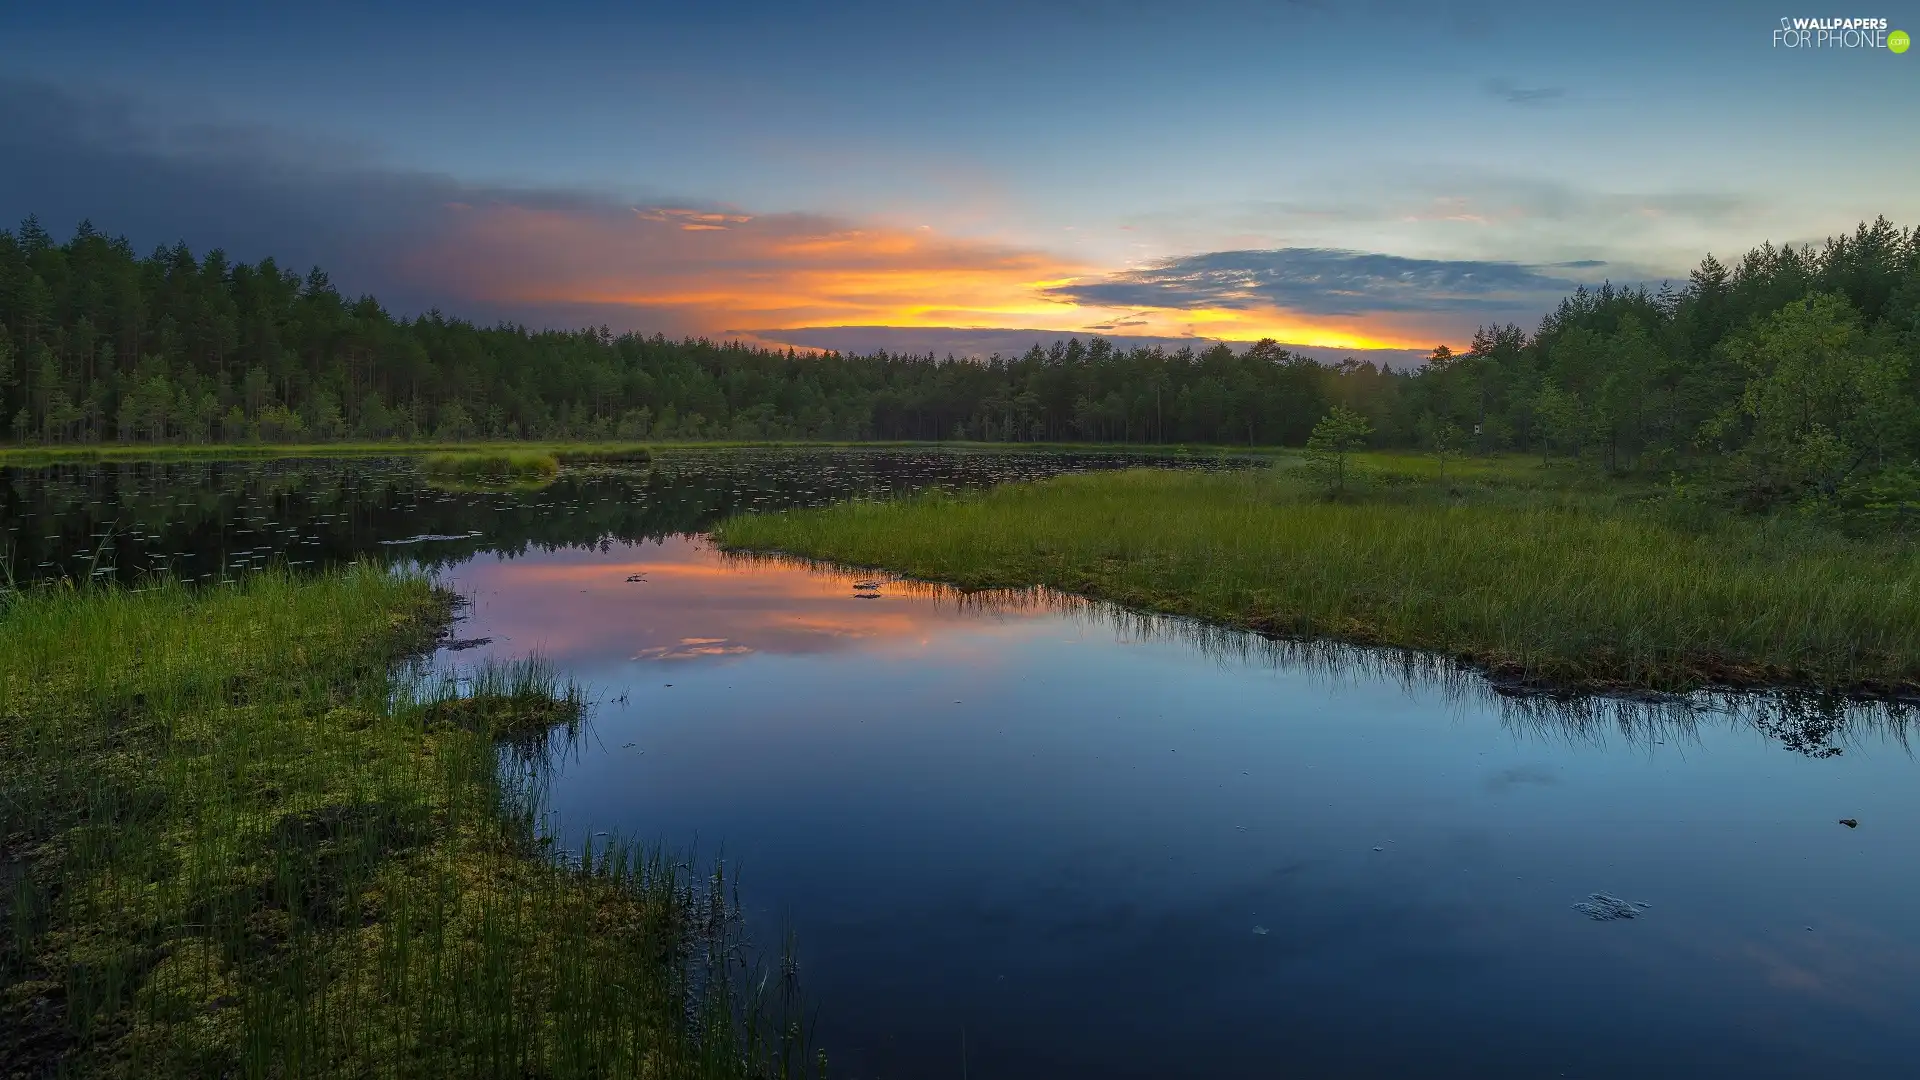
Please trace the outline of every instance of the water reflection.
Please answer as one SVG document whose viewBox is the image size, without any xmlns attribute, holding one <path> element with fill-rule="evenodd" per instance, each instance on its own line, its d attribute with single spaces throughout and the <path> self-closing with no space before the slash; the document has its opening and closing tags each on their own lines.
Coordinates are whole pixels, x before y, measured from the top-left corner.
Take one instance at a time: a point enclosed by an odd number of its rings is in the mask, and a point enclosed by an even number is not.
<svg viewBox="0 0 1920 1080">
<path fill-rule="evenodd" d="M 1391 681 L 1418 697 L 1442 700 L 1452 712 L 1491 711 L 1515 733 L 1603 749 L 1611 743 L 1643 747 L 1698 741 L 1701 724 L 1727 723 L 1777 740 L 1782 748 L 1812 758 L 1836 757 L 1865 740 L 1895 744 L 1911 753 L 1907 727 L 1915 715 L 1914 703 L 1901 700 L 1871 700 L 1803 689 L 1756 692 L 1707 689 L 1688 694 L 1580 694 L 1519 692 L 1447 657 L 1418 651 L 1288 639 L 1234 629 L 1187 618 L 1143 613 L 1043 588 L 1011 590 L 960 590 L 938 584 L 891 578 L 886 586 L 894 594 L 924 598 L 934 610 L 995 617 L 1046 613 L 1113 636 L 1118 643 L 1176 642 L 1222 665 L 1266 667 L 1305 675 L 1313 685 L 1336 689 Z M 762 576 L 771 568 L 804 574 L 792 588 L 837 596 L 872 574 L 783 556 L 721 553 L 718 566 L 741 577 Z"/>
<path fill-rule="evenodd" d="M 616 463 L 567 467 L 553 484 L 535 488 L 454 491 L 425 481 L 412 459 L 142 462 L 0 469 L 0 564 L 19 582 L 53 579 L 110 579 L 132 584 L 158 572 L 198 583 L 218 583 L 278 563 L 305 571 L 365 558 L 407 558 L 429 568 L 453 565 L 481 552 L 515 555 L 697 532 L 730 513 L 806 506 L 855 497 L 886 497 L 933 488 L 954 491 L 1075 471 L 1141 466 L 1206 469 L 1245 467 L 1248 462 L 1181 455 L 1030 454 L 980 451 L 798 449 L 771 451 L 675 451 L 644 465 Z"/>
<path fill-rule="evenodd" d="M 1903 707 L 1784 695 L 1703 694 L 1671 699 L 1515 697 L 1433 656 L 1282 641 L 1030 591 L 967 593 L 859 573 L 719 553 L 692 537 L 508 559 L 480 558 L 445 572 L 477 601 L 463 633 L 493 637 L 504 654 L 542 647 L 600 695 L 592 736 L 558 767 L 552 828 L 571 839 L 606 829 L 723 851 L 743 869 L 749 914 L 765 937 L 792 921 L 838 1076 L 871 1077 L 956 1073 L 963 1027 L 973 1071 L 998 1077 L 1228 1075 L 1899 1075 L 1920 1041 L 1904 1021 L 1920 1003 L 1920 924 L 1902 898 L 1920 882 L 1904 838 L 1920 821 Z M 1599 891 L 1652 905 L 1631 922 L 1595 924 L 1574 906 Z"/>
<path fill-rule="evenodd" d="M 771 564 L 752 564 L 718 555 L 703 538 L 677 536 L 634 544 L 616 543 L 558 552 L 536 561 L 502 555 L 482 556 L 460 566 L 449 579 L 473 604 L 473 624 L 486 626 L 501 655 L 528 650 L 593 665 L 625 660 L 672 664 L 764 653 L 801 656 L 859 647 L 872 653 L 924 649 L 930 641 L 927 623 L 942 618 L 944 607 L 898 603 L 903 597 L 929 595 L 929 590 L 896 582 L 863 604 L 852 586 L 872 575 L 845 573 L 801 573 Z"/>
<path fill-rule="evenodd" d="M 969 455 L 794 454 L 681 456 L 646 468 L 571 469 L 539 492 L 444 492 L 426 487 L 403 461 L 9 471 L 0 480 L 0 516 L 15 563 L 42 577 L 106 572 L 132 582 L 159 565 L 210 584 L 278 558 L 306 567 L 371 556 L 425 567 L 474 600 L 437 663 L 457 669 L 540 651 L 598 699 L 588 734 L 554 762 L 551 827 L 571 842 L 605 832 L 723 853 L 745 873 L 741 895 L 763 940 L 794 925 L 836 1077 L 960 1075 L 963 1036 L 972 1076 L 1906 1076 L 1920 1045 L 1920 921 L 1909 899 L 1920 887 L 1911 841 L 1920 819 L 1906 707 L 1791 694 L 1612 700 L 1515 696 L 1433 656 L 1284 641 L 1118 610 L 1039 590 L 977 594 L 788 563 L 725 557 L 692 534 L 722 513 L 1115 464 Z M 1596 891 L 1651 905 L 1634 920 L 1595 923 L 1574 908 Z"/>
</svg>

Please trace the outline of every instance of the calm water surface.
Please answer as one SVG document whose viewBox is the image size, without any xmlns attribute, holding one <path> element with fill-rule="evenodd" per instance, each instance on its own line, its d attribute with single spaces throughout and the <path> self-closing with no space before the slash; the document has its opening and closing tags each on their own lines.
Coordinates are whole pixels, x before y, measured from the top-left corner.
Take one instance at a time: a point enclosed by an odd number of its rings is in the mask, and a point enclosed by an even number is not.
<svg viewBox="0 0 1920 1080">
<path fill-rule="evenodd" d="M 1108 462 L 840 454 L 691 458 L 648 470 L 574 470 L 544 492 L 515 495 L 433 493 L 399 463 L 7 474 L 1 495 L 16 558 L 127 576 L 128 525 L 207 564 L 209 537 L 235 553 L 323 562 L 376 552 L 425 565 L 472 599 L 444 664 L 544 653 L 598 701 L 588 735 L 559 760 L 551 827 L 574 842 L 604 831 L 720 854 L 740 870 L 749 924 L 767 942 L 791 924 L 834 1074 L 842 1077 L 1279 1076 L 1913 1076 L 1920 1072 L 1920 877 L 1913 854 L 1920 799 L 1901 717 L 1883 709 L 1761 696 L 1662 703 L 1516 701 L 1435 664 L 1368 650 L 1303 649 L 1041 595 L 968 598 L 879 576 L 724 557 L 696 535 L 718 510 L 974 483 Z M 1646 905 L 1632 920 L 1596 921 L 1575 908 L 1596 891 Z"/>
</svg>

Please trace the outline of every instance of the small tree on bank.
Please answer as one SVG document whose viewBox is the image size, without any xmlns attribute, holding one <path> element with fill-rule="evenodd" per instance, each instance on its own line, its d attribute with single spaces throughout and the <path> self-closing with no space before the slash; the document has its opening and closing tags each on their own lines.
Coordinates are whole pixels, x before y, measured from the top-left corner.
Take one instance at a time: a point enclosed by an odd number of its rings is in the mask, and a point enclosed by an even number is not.
<svg viewBox="0 0 1920 1080">
<path fill-rule="evenodd" d="M 1422 416 L 1417 426 L 1417 431 L 1423 444 L 1436 461 L 1439 482 L 1445 483 L 1447 462 L 1458 457 L 1464 440 L 1458 426 L 1449 420 L 1441 420 L 1430 412 Z"/>
<path fill-rule="evenodd" d="M 1362 447 L 1371 431 L 1368 421 L 1358 413 L 1341 406 L 1335 406 L 1314 426 L 1306 447 L 1307 466 L 1331 497 L 1344 491 L 1349 455 Z"/>
</svg>

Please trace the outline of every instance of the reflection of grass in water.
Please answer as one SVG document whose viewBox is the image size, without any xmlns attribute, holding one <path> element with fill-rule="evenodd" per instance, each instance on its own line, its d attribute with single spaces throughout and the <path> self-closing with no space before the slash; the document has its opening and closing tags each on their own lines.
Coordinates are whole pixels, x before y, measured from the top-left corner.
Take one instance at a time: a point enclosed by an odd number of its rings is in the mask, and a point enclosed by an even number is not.
<svg viewBox="0 0 1920 1080">
<path fill-rule="evenodd" d="M 654 853 L 603 842 L 564 859 L 536 831 L 550 741 L 576 729 L 582 701 L 539 663 L 484 668 L 459 681 L 395 674 L 394 661 L 424 646 L 448 617 L 449 599 L 423 581 L 364 568 L 304 581 L 268 572 L 233 588 L 197 591 L 166 583 L 141 593 L 44 586 L 15 596 L 0 619 L 0 1059 L 27 1073 L 146 1076 L 264 1075 L 765 1076 L 794 1043 L 791 1028 L 736 992 L 737 923 L 722 882 Z"/>
<path fill-rule="evenodd" d="M 1802 684 L 1885 690 L 1920 685 L 1920 552 L 1898 543 L 1848 540 L 1790 522 L 1726 518 L 1702 524 L 1673 522 L 1621 495 L 1496 482 L 1445 488 L 1404 475 L 1358 500 L 1327 502 L 1294 470 L 1213 473 L 1146 471 L 1074 475 L 959 497 L 938 496 L 728 519 L 715 532 L 726 547 L 791 552 L 976 587 L 1044 584 L 1145 609 L 1209 618 L 1274 634 L 1422 648 L 1460 657 L 1510 679 L 1573 685 L 1684 688 L 1715 684 Z"/>
<path fill-rule="evenodd" d="M 960 488 L 1057 474 L 1061 469 L 1105 466 L 1148 459 L 1037 453 L 1009 454 L 929 450 L 735 450 L 663 454 L 658 460 L 606 462 L 599 448 L 594 462 L 573 464 L 563 451 L 561 476 L 536 491 L 514 484 L 466 484 L 424 480 L 416 461 L 403 457 L 275 462 L 110 463 L 0 470 L 0 496 L 9 497 L 17 521 L 15 571 L 24 579 L 55 577 L 81 570 L 100 533 L 117 527 L 116 552 L 102 562 L 124 583 L 158 571 L 193 577 L 222 567 L 221 557 L 265 544 L 298 568 L 387 553 L 378 541 L 418 533 L 459 534 L 483 527 L 486 539 L 473 545 L 512 551 L 532 544 L 577 544 L 611 538 L 634 541 L 703 530 L 730 508 L 774 509 L 860 494 L 884 496 L 929 483 Z M 471 548 L 436 547 L 430 566 L 471 554 Z M 1215 464 L 1209 459 L 1187 457 L 1193 467 Z"/>
<path fill-rule="evenodd" d="M 316 458 L 408 457 L 432 453 L 547 453 L 568 464 L 578 461 L 646 461 L 652 453 L 650 446 L 628 442 L 570 442 L 564 441 L 494 442 L 420 442 L 374 441 L 296 444 L 90 445 L 0 447 L 0 466 L 26 467 L 67 463 L 150 462 L 203 462 Z"/>
<path fill-rule="evenodd" d="M 432 476 L 426 476 L 424 486 L 430 490 L 458 494 L 518 494 L 538 492 L 548 488 L 553 482 L 553 478 L 533 479 L 509 479 L 491 480 L 482 478 L 474 480 L 444 479 Z"/>
<path fill-rule="evenodd" d="M 1271 636 L 1201 619 L 1144 612 L 1044 587 L 969 590 L 932 582 L 887 576 L 881 579 L 884 593 L 930 600 L 937 605 L 983 615 L 1048 613 L 1112 631 L 1122 641 L 1174 641 L 1225 665 L 1257 666 L 1307 674 L 1316 684 L 1342 687 L 1389 680 L 1412 692 L 1437 692 L 1450 709 L 1491 709 L 1507 728 L 1541 739 L 1599 746 L 1613 738 L 1634 746 L 1698 742 L 1703 725 L 1719 720 L 1752 730 L 1794 752 L 1813 757 L 1832 757 L 1872 736 L 1906 747 L 1915 705 L 1907 700 L 1868 699 L 1801 689 L 1746 691 L 1723 689 L 1673 693 L 1646 692 L 1574 693 L 1492 679 L 1472 664 L 1430 651 Z M 724 561 L 795 566 L 852 582 L 873 579 L 874 573 L 801 557 L 723 551 Z"/>
</svg>

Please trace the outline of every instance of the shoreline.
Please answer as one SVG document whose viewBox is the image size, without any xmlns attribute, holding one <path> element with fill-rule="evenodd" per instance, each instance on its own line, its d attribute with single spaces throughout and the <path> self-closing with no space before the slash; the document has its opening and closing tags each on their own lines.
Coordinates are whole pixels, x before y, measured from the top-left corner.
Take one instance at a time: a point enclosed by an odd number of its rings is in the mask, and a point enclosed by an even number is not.
<svg viewBox="0 0 1920 1080">
<path fill-rule="evenodd" d="M 1553 504 L 1551 490 L 1472 492 L 1462 506 L 1431 491 L 1397 492 L 1398 502 L 1330 503 L 1314 499 L 1277 471 L 1243 477 L 1142 472 L 1086 474 L 952 498 L 935 497 L 727 519 L 713 531 L 724 551 L 766 552 L 891 572 L 968 591 L 1041 586 L 1142 612 L 1186 617 L 1283 639 L 1411 649 L 1449 658 L 1518 693 L 1567 694 L 1796 689 L 1881 701 L 1920 699 L 1920 561 L 1907 546 L 1866 544 L 1812 533 L 1780 539 L 1765 531 L 1775 524 L 1726 518 L 1705 535 L 1672 530 L 1638 507 Z"/>
<path fill-rule="evenodd" d="M 312 458 L 343 458 L 442 454 L 553 453 L 564 465 L 571 459 L 586 461 L 679 451 L 815 449 L 826 450 L 940 450 L 1009 453 L 1092 453 L 1147 457 L 1180 456 L 1285 457 L 1299 454 L 1294 447 L 1187 444 L 878 440 L 864 441 L 754 440 L 675 441 L 639 440 L 495 440 L 485 441 L 350 442 L 287 444 L 95 444 L 56 446 L 0 445 L 0 467 L 36 467 L 41 465 L 200 461 L 243 461 Z"/>
<path fill-rule="evenodd" d="M 720 958 L 734 956 L 730 872 L 687 868 L 665 851 L 614 838 L 578 850 L 539 831 L 545 761 L 556 740 L 578 737 L 586 702 L 538 657 L 441 676 L 418 666 L 450 626 L 456 598 L 421 578 L 365 567 L 303 578 L 275 570 L 229 589 L 103 587 L 0 594 L 0 794 L 0 926 L 0 1060 L 25 1073 L 176 1077 L 265 1073 L 293 1060 L 320 1074 L 636 1074 L 660 1066 L 680 1075 L 747 1080 L 783 1051 L 784 1028 L 765 1027 Z"/>
</svg>

